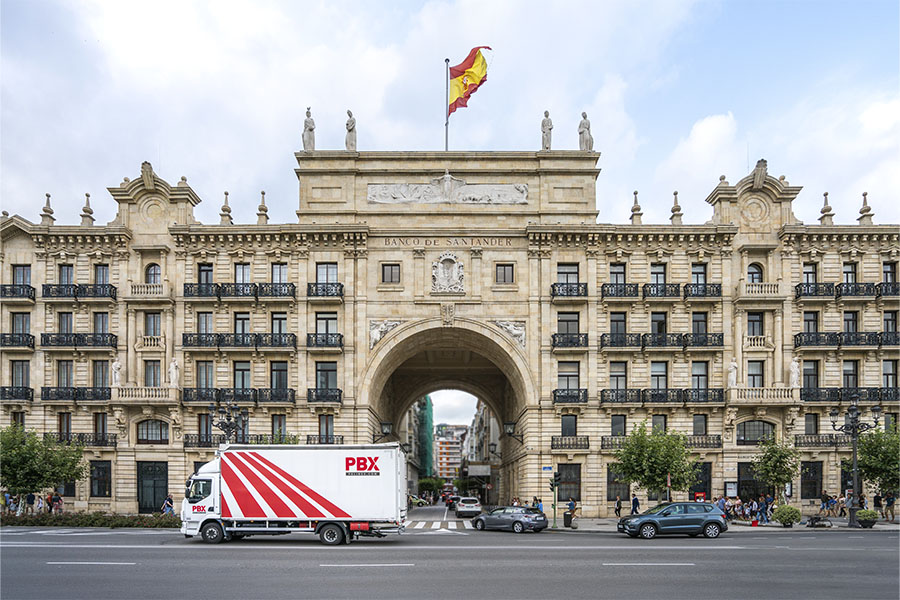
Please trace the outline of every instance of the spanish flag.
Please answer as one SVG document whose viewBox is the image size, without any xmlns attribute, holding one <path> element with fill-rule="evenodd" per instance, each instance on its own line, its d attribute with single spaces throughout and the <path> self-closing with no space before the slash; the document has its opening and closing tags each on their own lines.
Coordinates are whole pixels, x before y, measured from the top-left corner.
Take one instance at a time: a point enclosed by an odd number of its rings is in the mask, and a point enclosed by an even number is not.
<svg viewBox="0 0 900 600">
<path fill-rule="evenodd" d="M 480 49 L 492 49 L 487 46 L 480 46 L 472 49 L 467 57 L 462 63 L 449 68 L 449 100 L 448 116 L 460 107 L 466 107 L 469 98 L 486 80 L 487 64 Z"/>
</svg>

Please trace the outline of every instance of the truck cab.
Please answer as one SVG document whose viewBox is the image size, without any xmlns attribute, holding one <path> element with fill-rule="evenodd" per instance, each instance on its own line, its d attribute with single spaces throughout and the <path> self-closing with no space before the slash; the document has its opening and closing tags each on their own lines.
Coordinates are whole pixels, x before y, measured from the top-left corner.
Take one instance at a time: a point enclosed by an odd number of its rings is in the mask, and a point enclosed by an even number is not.
<svg viewBox="0 0 900 600">
<path fill-rule="evenodd" d="M 219 459 L 214 460 L 202 466 L 186 483 L 186 488 L 181 510 L 181 517 L 182 523 L 181 532 L 187 537 L 192 537 L 200 534 L 204 523 L 211 521 L 217 521 L 220 517 Z"/>
</svg>

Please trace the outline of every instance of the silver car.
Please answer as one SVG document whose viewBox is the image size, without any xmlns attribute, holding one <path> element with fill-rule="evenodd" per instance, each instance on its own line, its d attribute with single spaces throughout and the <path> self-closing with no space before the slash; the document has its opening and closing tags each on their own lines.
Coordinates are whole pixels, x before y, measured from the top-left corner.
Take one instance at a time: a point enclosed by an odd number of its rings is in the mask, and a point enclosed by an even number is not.
<svg viewBox="0 0 900 600">
<path fill-rule="evenodd" d="M 499 507 L 478 516 L 471 521 L 476 530 L 495 529 L 501 529 L 510 530 L 516 533 L 522 533 L 526 531 L 540 532 L 548 526 L 547 518 L 539 509 L 530 507 L 508 507 Z"/>
</svg>

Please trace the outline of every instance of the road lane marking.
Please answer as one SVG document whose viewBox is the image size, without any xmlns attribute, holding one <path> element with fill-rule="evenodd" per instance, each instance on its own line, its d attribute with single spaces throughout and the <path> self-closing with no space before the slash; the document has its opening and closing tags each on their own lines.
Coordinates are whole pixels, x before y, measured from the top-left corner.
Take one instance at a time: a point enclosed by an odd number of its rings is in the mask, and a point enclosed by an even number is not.
<svg viewBox="0 0 900 600">
<path fill-rule="evenodd" d="M 450 521 L 448 524 L 449 529 L 456 529 L 457 527 L 457 523 L 454 521 Z"/>
<path fill-rule="evenodd" d="M 414 529 L 421 529 L 425 527 L 427 523 L 424 521 L 422 521 L 415 524 Z"/>
<path fill-rule="evenodd" d="M 374 564 L 370 563 L 361 563 L 357 564 L 320 564 L 319 567 L 337 567 L 341 568 L 350 567 L 411 567 L 416 565 L 413 563 L 378 563 Z"/>
<path fill-rule="evenodd" d="M 106 562 L 84 561 L 51 561 L 45 563 L 48 565 L 134 565 L 137 563 L 131 562 Z"/>
<path fill-rule="evenodd" d="M 443 516 L 442 521 L 447 520 L 448 513 L 449 507 L 445 507 L 445 511 Z"/>
<path fill-rule="evenodd" d="M 472 529 L 474 528 L 472 523 L 469 521 L 464 521 L 464 527 L 467 529 Z"/>
<path fill-rule="evenodd" d="M 582 545 L 584 546 L 538 544 L 490 545 L 426 545 L 404 546 L 392 544 L 384 547 L 393 550 L 415 552 L 421 549 L 444 549 L 451 548 L 465 550 L 542 550 L 559 550 L 575 552 L 586 550 L 635 550 L 635 544 L 609 545 Z M 44 542 L 16 542 L 8 543 L 0 542 L 0 548 L 20 548 L 89 549 L 131 549 L 168 551 L 181 549 L 197 552 L 201 545 L 197 542 L 188 542 L 181 544 L 153 545 L 117 544 L 60 544 Z M 704 546 L 682 545 L 660 546 L 645 549 L 651 551 L 701 551 L 742 550 L 756 551 L 762 549 L 790 549 L 794 551 L 820 551 L 851 550 L 859 548 L 836 548 L 832 547 L 812 548 L 781 546 L 732 546 L 712 545 Z M 304 550 L 322 552 L 321 546 L 310 539 L 310 543 L 292 544 L 253 544 L 243 543 L 234 547 L 245 548 L 296 551 Z M 359 546 L 340 549 L 350 552 L 369 552 L 373 545 Z M 450 530 L 437 530 L 448 534 Z M 460 532 L 452 532 L 456 535 L 465 535 Z"/>
<path fill-rule="evenodd" d="M 432 529 L 439 529 L 441 525 L 441 522 L 433 522 L 431 528 Z"/>
<path fill-rule="evenodd" d="M 602 566 L 696 566 L 695 563 L 651 563 L 602 563 Z"/>
</svg>

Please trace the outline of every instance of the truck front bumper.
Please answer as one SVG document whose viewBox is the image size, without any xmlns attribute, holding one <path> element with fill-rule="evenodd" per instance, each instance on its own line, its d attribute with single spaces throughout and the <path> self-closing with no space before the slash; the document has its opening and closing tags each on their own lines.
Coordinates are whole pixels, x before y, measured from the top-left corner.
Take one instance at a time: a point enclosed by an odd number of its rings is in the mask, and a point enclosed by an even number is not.
<svg viewBox="0 0 900 600">
<path fill-rule="evenodd" d="M 180 529 L 181 533 L 187 536 L 192 536 L 199 535 L 200 523 L 199 521 L 182 521 L 182 525 Z"/>
</svg>

